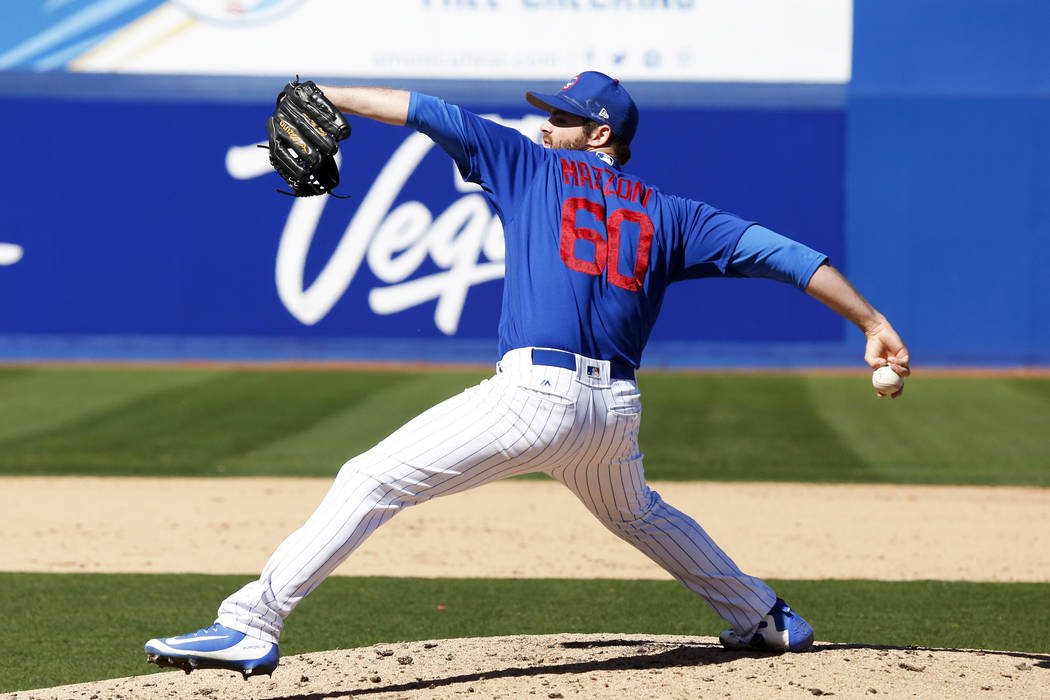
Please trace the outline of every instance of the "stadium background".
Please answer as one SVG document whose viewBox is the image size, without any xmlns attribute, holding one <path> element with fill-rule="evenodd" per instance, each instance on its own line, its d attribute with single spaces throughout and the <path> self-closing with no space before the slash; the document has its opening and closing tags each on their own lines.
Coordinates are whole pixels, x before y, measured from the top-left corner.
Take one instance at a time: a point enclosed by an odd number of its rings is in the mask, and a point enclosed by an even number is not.
<svg viewBox="0 0 1050 700">
<path fill-rule="evenodd" d="M 5 215 L 0 234 L 0 493 L 5 497 L 0 614 L 13 632 L 0 638 L 0 691 L 143 674 L 142 640 L 209 620 L 217 600 L 257 573 L 255 562 L 215 571 L 207 561 L 265 555 L 317 502 L 290 503 L 295 489 L 324 489 L 338 465 L 419 411 L 484 376 L 484 368 L 244 368 L 239 360 L 493 361 L 502 241 L 479 195 L 455 179 L 448 160 L 408 131 L 359 121 L 343 150 L 343 191 L 353 199 L 294 201 L 272 191 L 280 184 L 257 145 L 278 88 L 295 74 L 321 81 L 396 85 L 441 95 L 534 132 L 541 118 L 521 100 L 526 89 L 555 89 L 580 69 L 598 68 L 625 80 L 643 109 L 631 170 L 668 189 L 708 200 L 825 250 L 894 321 L 911 347 L 915 370 L 904 401 L 874 401 L 860 357 L 860 334 L 791 287 L 724 279 L 675 286 L 645 359 L 646 420 L 641 437 L 649 480 L 668 495 L 692 488 L 710 497 L 744 481 L 751 491 L 720 503 L 762 530 L 761 499 L 815 485 L 837 494 L 844 485 L 877 502 L 891 488 L 920 518 L 881 502 L 830 515 L 787 497 L 797 527 L 747 533 L 738 521 L 697 507 L 707 526 L 742 538 L 739 548 L 850 659 L 884 646 L 1046 651 L 1047 485 L 1045 426 L 1050 424 L 1047 160 L 1050 7 L 1040 1 L 764 0 L 43 0 L 11 4 L 0 27 L 0 98 L 9 151 L 0 179 Z M 303 603 L 282 639 L 282 654 L 359 647 L 394 640 L 578 632 L 717 634 L 722 623 L 669 580 L 560 578 L 546 566 L 515 562 L 515 576 L 504 580 L 450 553 L 454 578 L 420 572 L 417 560 L 393 579 L 354 564 Z M 879 546 L 925 563 L 942 554 L 956 569 L 912 578 L 882 560 Z M 1007 674 L 1045 684 L 1046 654 L 979 654 L 1008 661 Z M 846 372 L 661 372 L 660 367 L 850 367 Z M 512 502 L 546 514 L 543 480 L 515 481 Z M 529 538 L 521 553 L 548 553 L 542 533 L 513 516 L 503 526 Z M 802 544 L 801 569 L 787 570 L 769 535 Z M 444 560 L 458 528 L 441 518 L 429 555 Z M 230 530 L 255 514 L 281 534 L 240 538 Z M 260 477 L 272 477 L 273 506 L 244 497 Z M 933 372 L 934 365 L 1025 368 L 989 373 Z M 104 557 L 132 552 L 147 561 L 106 568 Z M 913 690 L 934 676 L 891 667 Z M 188 541 L 184 521 L 202 524 L 201 548 Z M 202 694 L 214 676 L 191 675 L 189 692 Z M 840 543 L 829 554 L 813 548 L 820 534 Z M 399 518 L 382 534 L 419 533 Z M 238 360 L 232 367 L 166 361 Z M 852 572 L 806 568 L 855 562 Z M 479 497 L 506 517 L 494 491 Z M 467 531 L 458 547 L 478 551 Z"/>
<path fill-rule="evenodd" d="M 1050 6 L 1039 2 L 811 0 L 790 5 L 769 1 L 587 2 L 401 0 L 397 2 L 77 0 L 19 3 L 0 32 L 0 104 L 16 138 L 0 178 L 6 209 L 0 242 L 1 358 L 39 358 L 493 360 L 503 241 L 478 193 L 456 179 L 446 157 L 406 131 L 358 121 L 343 152 L 342 191 L 352 199 L 296 201 L 273 192 L 279 182 L 256 147 L 275 92 L 296 73 L 314 80 L 403 86 L 446 97 L 535 133 L 539 120 L 521 98 L 525 89 L 555 89 L 580 69 L 599 69 L 622 78 L 641 105 L 642 119 L 630 169 L 666 189 L 714 203 L 822 249 L 893 319 L 920 364 L 1038 366 L 1050 363 L 1050 238 L 1049 49 L 1041 39 L 1050 21 Z M 673 287 L 645 358 L 646 366 L 835 366 L 856 364 L 860 335 L 794 290 L 774 283 L 722 280 Z"/>
</svg>

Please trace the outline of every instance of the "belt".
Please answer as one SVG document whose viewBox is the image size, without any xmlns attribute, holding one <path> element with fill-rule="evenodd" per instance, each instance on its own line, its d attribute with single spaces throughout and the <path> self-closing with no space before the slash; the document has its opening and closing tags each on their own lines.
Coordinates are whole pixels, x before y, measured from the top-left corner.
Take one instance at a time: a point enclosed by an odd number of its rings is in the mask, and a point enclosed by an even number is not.
<svg viewBox="0 0 1050 700">
<path fill-rule="evenodd" d="M 577 354 L 560 350 L 535 348 L 531 350 L 533 364 L 563 368 L 575 371 L 577 370 Z M 621 361 L 609 361 L 611 379 L 633 381 L 635 377 L 635 372 L 633 367 Z"/>
</svg>

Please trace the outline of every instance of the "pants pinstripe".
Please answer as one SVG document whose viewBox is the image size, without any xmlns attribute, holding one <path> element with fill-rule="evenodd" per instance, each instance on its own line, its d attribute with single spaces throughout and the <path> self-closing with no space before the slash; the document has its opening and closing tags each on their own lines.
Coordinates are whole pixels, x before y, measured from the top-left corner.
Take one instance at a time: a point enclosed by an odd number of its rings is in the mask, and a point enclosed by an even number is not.
<svg viewBox="0 0 1050 700">
<path fill-rule="evenodd" d="M 279 545 L 259 577 L 222 602 L 217 622 L 257 638 L 276 643 L 286 616 L 375 530 L 405 507 L 519 474 L 542 471 L 567 486 L 610 531 L 633 545 L 698 595 L 741 634 L 752 631 L 777 598 L 763 580 L 743 574 L 695 521 L 666 503 L 646 485 L 637 439 L 641 413 L 640 395 L 635 381 L 609 379 L 609 364 L 577 356 L 577 370 L 532 364 L 530 348 L 509 351 L 492 377 L 422 413 L 368 451 L 345 463 L 328 493 L 304 525 Z"/>
</svg>

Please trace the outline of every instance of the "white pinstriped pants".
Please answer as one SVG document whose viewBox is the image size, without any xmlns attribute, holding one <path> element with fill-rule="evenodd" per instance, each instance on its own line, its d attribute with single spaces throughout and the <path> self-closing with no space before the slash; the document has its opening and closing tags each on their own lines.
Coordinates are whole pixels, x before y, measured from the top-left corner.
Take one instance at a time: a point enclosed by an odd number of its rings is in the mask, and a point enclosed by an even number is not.
<svg viewBox="0 0 1050 700">
<path fill-rule="evenodd" d="M 609 380 L 609 364 L 577 356 L 577 371 L 532 364 L 530 347 L 509 351 L 499 363 L 496 375 L 422 413 L 371 449 L 345 463 L 328 493 L 307 522 L 279 545 L 259 577 L 221 603 L 217 622 L 265 641 L 277 642 L 284 620 L 294 607 L 342 563 L 371 533 L 405 507 L 519 474 L 542 471 L 567 486 L 608 529 L 640 550 L 705 601 L 740 633 L 751 632 L 776 601 L 776 594 L 760 579 L 743 574 L 697 523 L 668 504 L 646 485 L 637 439 L 641 413 L 640 393 L 634 380 Z"/>
</svg>

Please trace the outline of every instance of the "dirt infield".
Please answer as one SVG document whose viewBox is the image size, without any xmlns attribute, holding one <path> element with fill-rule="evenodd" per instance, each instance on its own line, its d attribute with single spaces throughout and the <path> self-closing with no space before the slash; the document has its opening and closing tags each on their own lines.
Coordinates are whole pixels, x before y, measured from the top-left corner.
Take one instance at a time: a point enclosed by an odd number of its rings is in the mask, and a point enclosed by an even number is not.
<svg viewBox="0 0 1050 700">
<path fill-rule="evenodd" d="M 653 486 L 669 502 L 696 518 L 745 571 L 766 578 L 863 578 L 881 580 L 1050 581 L 1050 489 L 1016 488 L 655 482 Z M 330 479 L 200 479 L 0 477 L 6 504 L 0 519 L 0 536 L 7 545 L 0 569 L 8 571 L 73 572 L 256 574 L 279 542 L 305 520 L 330 486 Z M 608 533 L 564 488 L 552 481 L 504 481 L 407 509 L 378 531 L 336 574 L 438 577 L 517 577 L 667 579 L 667 575 L 640 553 Z"/>
<path fill-rule="evenodd" d="M 773 657 L 723 651 L 712 638 L 599 634 L 485 638 L 390 644 L 285 657 L 273 676 L 248 679 L 225 671 L 173 672 L 8 694 L 10 700 L 133 698 L 502 698 L 636 698 L 903 697 L 1050 698 L 1050 654 L 866 647 L 818 643 L 810 653 Z M 697 518 L 747 571 L 768 578 L 862 578 L 894 580 L 1050 581 L 1050 489 L 841 485 L 656 483 L 664 498 Z M 276 544 L 309 514 L 330 484 L 324 479 L 143 479 L 0 477 L 7 508 L 0 517 L 0 537 L 11 545 L 0 565 L 6 571 L 257 573 Z M 551 482 L 510 480 L 406 510 L 377 533 L 336 572 L 342 575 L 666 578 L 666 574 L 597 524 L 564 488 Z M 754 514 L 787 513 L 774 529 Z"/>
</svg>

